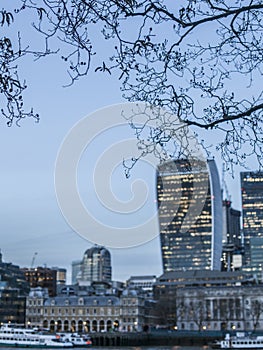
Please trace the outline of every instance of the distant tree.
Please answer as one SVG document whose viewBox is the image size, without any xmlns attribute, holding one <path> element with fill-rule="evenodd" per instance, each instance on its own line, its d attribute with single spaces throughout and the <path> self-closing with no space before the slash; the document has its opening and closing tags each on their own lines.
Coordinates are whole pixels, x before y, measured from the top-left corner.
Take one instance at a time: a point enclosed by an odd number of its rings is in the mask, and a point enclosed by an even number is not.
<svg viewBox="0 0 263 350">
<path fill-rule="evenodd" d="M 176 300 L 175 295 L 171 296 L 172 295 L 165 295 L 160 298 L 157 302 L 155 306 L 155 315 L 160 325 L 165 325 L 171 327 L 175 325 L 176 325 Z"/>
<path fill-rule="evenodd" d="M 16 51 L 13 40 L 7 37 L 1 38 L 0 77 L 0 92 L 6 99 L 6 106 L 2 105 L 2 113 L 11 122 L 31 114 L 37 117 L 31 110 L 28 114 L 23 110 L 22 93 L 26 87 L 17 76 L 16 66 L 23 55 L 32 54 L 41 57 L 58 51 L 61 58 L 68 66 L 70 81 L 69 85 L 92 70 L 118 76 L 122 87 L 123 95 L 128 101 L 145 101 L 155 106 L 164 107 L 183 123 L 197 130 L 201 129 L 220 132 L 221 138 L 216 145 L 229 169 L 235 164 L 244 164 L 247 157 L 253 154 L 262 166 L 262 150 L 263 132 L 262 128 L 263 96 L 261 85 L 263 56 L 262 54 L 263 4 L 261 0 L 184 0 L 178 1 L 154 0 L 57 0 L 15 0 L 16 8 L 2 10 L 0 21 L 2 27 L 11 26 L 18 16 L 24 16 L 24 24 L 28 20 L 44 39 L 43 51 L 39 52 L 32 47 L 23 48 L 21 37 Z M 146 137 L 140 128 L 136 132 L 143 154 L 153 151 L 156 145 L 166 147 L 177 132 L 173 118 L 163 118 L 156 116 L 155 125 Z M 106 50 L 97 54 L 95 48 L 99 32 L 109 44 Z"/>
<path fill-rule="evenodd" d="M 189 320 L 194 322 L 197 326 L 199 331 L 201 331 L 203 328 L 204 324 L 207 319 L 206 318 L 206 309 L 204 297 L 201 294 L 197 296 L 194 301 L 189 304 L 188 310 L 189 316 Z"/>
<path fill-rule="evenodd" d="M 256 300 L 252 300 L 251 302 L 251 306 L 249 311 L 253 324 L 253 330 L 254 332 L 257 328 L 259 324 L 260 316 L 262 315 L 263 311 L 263 305 L 262 301 Z"/>
<path fill-rule="evenodd" d="M 219 307 L 220 319 L 221 319 L 224 330 L 226 330 L 229 328 L 230 314 L 229 302 L 228 298 L 223 298 L 219 300 Z"/>
</svg>

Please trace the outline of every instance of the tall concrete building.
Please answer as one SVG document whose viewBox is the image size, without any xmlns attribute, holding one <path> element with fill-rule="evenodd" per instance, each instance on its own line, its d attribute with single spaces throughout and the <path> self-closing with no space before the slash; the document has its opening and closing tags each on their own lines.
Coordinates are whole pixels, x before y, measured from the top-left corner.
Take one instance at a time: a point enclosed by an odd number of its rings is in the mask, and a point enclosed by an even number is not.
<svg viewBox="0 0 263 350">
<path fill-rule="evenodd" d="M 242 208 L 243 231 L 244 241 L 244 260 L 245 266 L 250 267 L 251 263 L 251 238 L 263 237 L 263 172 L 241 172 L 241 186 Z"/>
<path fill-rule="evenodd" d="M 166 162 L 159 166 L 157 170 L 157 193 L 159 213 L 160 238 L 162 255 L 163 269 L 164 273 L 169 271 L 184 270 L 197 270 L 202 269 L 221 270 L 222 242 L 222 197 L 218 172 L 214 159 L 207 162 L 198 160 L 183 160 L 185 159 Z"/>
</svg>

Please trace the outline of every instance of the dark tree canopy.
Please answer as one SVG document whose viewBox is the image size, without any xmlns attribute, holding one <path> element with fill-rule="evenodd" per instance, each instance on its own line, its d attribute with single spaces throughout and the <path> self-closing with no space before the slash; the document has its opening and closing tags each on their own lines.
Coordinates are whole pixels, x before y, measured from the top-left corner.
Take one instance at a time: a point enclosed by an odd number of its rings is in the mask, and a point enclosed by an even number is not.
<svg viewBox="0 0 263 350">
<path fill-rule="evenodd" d="M 7 36 L 0 39 L 1 54 L 0 59 L 0 91 L 5 99 L 1 107 L 2 114 L 9 119 L 10 123 L 30 115 L 39 118 L 33 111 L 24 112 L 22 94 L 26 86 L 17 75 L 16 67 L 21 56 L 28 54 L 40 57 L 56 52 L 67 65 L 70 79 L 69 84 L 92 71 L 103 72 L 118 77 L 123 95 L 129 101 L 145 101 L 154 106 L 164 107 L 173 115 L 186 125 L 192 126 L 194 130 L 215 130 L 223 135 L 216 147 L 229 167 L 234 164 L 243 164 L 248 156 L 254 155 L 262 167 L 262 157 L 263 133 L 262 129 L 263 97 L 261 85 L 263 52 L 263 5 L 261 0 L 182 0 L 178 1 L 152 0 L 16 0 L 16 8 L 2 10 L 0 21 L 2 27 L 11 26 L 18 16 L 24 16 L 25 21 L 34 17 L 33 26 L 43 40 L 43 48 L 41 52 L 33 47 L 23 47 L 23 40 L 18 37 L 18 43 L 13 43 Z M 164 146 L 174 137 L 173 118 L 156 118 L 156 127 L 152 128 L 146 139 L 141 131 L 137 129 L 137 136 L 141 149 L 145 152 L 157 144 Z M 107 43 L 107 51 L 98 53 L 95 49 L 99 34 Z"/>
</svg>

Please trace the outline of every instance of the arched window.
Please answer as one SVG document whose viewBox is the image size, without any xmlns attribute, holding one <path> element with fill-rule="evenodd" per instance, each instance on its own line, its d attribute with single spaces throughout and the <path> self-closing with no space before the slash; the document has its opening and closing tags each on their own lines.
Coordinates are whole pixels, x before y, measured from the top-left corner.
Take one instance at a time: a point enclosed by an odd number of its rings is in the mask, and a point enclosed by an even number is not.
<svg viewBox="0 0 263 350">
<path fill-rule="evenodd" d="M 64 330 L 65 332 L 69 331 L 69 322 L 70 321 L 66 320 L 64 322 Z"/>
<path fill-rule="evenodd" d="M 90 330 L 90 321 L 88 320 L 87 319 L 85 323 L 84 321 L 84 332 L 90 332 L 91 328 Z"/>
<path fill-rule="evenodd" d="M 104 320 L 100 320 L 99 325 L 99 331 L 104 331 L 105 329 L 105 325 Z"/>
<path fill-rule="evenodd" d="M 97 322 L 98 321 L 94 320 L 92 322 L 92 331 L 97 332 Z"/>
<path fill-rule="evenodd" d="M 84 321 L 80 320 L 78 322 L 78 332 L 82 333 L 83 331 L 83 322 Z"/>
<path fill-rule="evenodd" d="M 119 321 L 117 320 L 115 320 L 113 324 L 113 326 L 114 330 L 118 330 L 119 328 Z"/>
<path fill-rule="evenodd" d="M 63 321 L 59 320 L 57 322 L 57 331 L 60 332 L 62 331 L 62 322 Z"/>
<path fill-rule="evenodd" d="M 113 321 L 109 320 L 107 322 L 107 332 L 109 332 L 112 328 L 112 322 Z"/>
<path fill-rule="evenodd" d="M 50 322 L 50 331 L 53 332 L 55 331 L 55 322 L 56 321 L 52 320 Z"/>
<path fill-rule="evenodd" d="M 76 332 L 76 324 L 75 320 L 72 320 L 71 323 L 71 332 Z"/>
</svg>

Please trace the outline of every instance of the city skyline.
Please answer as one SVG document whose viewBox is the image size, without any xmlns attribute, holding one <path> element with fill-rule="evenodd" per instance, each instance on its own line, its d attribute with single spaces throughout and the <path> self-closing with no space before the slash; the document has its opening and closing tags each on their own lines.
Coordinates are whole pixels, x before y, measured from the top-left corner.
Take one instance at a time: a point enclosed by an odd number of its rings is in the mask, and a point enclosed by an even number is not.
<svg viewBox="0 0 263 350">
<path fill-rule="evenodd" d="M 61 264 L 57 258 L 52 264 L 52 258 L 50 263 L 47 257 L 40 256 L 40 259 L 43 259 L 43 263 L 39 262 L 39 257 L 37 253 L 35 264 L 41 266 L 47 265 L 52 266 L 58 265 L 61 267 L 67 267 L 67 272 L 68 280 L 71 279 L 71 261 L 67 261 L 66 265 L 62 262 Z M 144 250 L 142 253 L 131 266 L 130 271 L 132 273 L 126 273 L 123 279 L 117 277 L 116 280 L 123 280 L 131 275 L 136 275 L 138 270 L 141 271 L 142 267 L 145 267 L 145 270 L 148 271 L 148 265 L 141 262 L 148 258 L 144 256 Z M 116 270 L 118 271 L 118 268 L 123 261 L 123 256 L 120 256 L 119 259 L 114 256 L 116 250 L 112 248 L 113 266 L 113 272 L 114 276 L 118 276 L 118 272 L 116 274 Z M 152 241 L 148 243 L 151 248 L 149 250 L 149 255 L 148 257 L 150 260 L 159 247 L 159 239 L 158 237 Z M 25 265 L 16 260 L 16 253 L 12 258 L 12 256 L 7 260 L 5 260 L 6 253 L 4 249 L 2 249 L 3 255 L 5 261 L 11 261 L 21 266 L 21 267 L 30 266 L 31 263 L 31 259 L 33 255 L 28 257 L 28 261 Z M 93 246 L 93 243 L 87 241 L 81 238 L 81 247 L 78 254 L 77 250 L 73 260 L 80 258 L 86 249 L 83 248 L 83 242 L 87 243 L 88 248 Z M 154 269 L 153 267 L 152 273 L 157 275 L 162 273 L 161 265 L 159 264 L 159 270 L 156 265 Z M 76 233 L 69 231 L 66 235 L 75 241 L 75 237 Z M 128 251 L 130 250 L 131 254 L 133 254 L 134 248 L 130 248 Z M 127 250 L 124 250 L 124 257 L 127 253 Z M 159 263 L 161 262 L 161 252 L 159 258 Z M 26 244 L 30 241 L 25 240 Z M 52 239 L 52 236 L 49 237 Z"/>
<path fill-rule="evenodd" d="M 1 119 L 0 157 L 1 171 L 1 217 L 0 228 L 2 240 L 1 246 L 4 261 L 12 261 L 21 266 L 29 266 L 36 251 L 35 265 L 63 266 L 70 270 L 71 261 L 79 259 L 93 243 L 82 238 L 69 227 L 61 213 L 57 202 L 54 186 L 54 169 L 58 151 L 66 135 L 79 120 L 104 107 L 124 102 L 117 77 L 104 73 L 91 71 L 89 77 L 78 80 L 69 88 L 62 88 L 70 82 L 65 67 L 58 57 L 34 61 L 33 56 L 22 61 L 19 73 L 26 78 L 28 87 L 25 91 L 25 109 L 28 110 L 33 104 L 35 109 L 40 115 L 40 123 L 30 118 L 20 121 L 20 127 L 14 125 L 8 129 L 5 118 Z M 157 275 L 161 273 L 161 252 L 158 236 L 151 241 L 137 247 L 122 249 L 111 249 L 113 264 L 113 275 L 116 280 L 123 280 L 129 275 L 147 272 Z M 100 136 L 94 146 L 84 152 L 82 161 L 79 165 L 81 170 L 80 184 L 85 186 L 87 178 L 92 180 L 92 171 L 100 154 L 120 139 L 137 138 L 128 125 L 127 129 Z M 125 172 L 120 162 L 112 182 L 113 192 L 123 203 L 132 197 L 132 184 L 138 178 L 142 178 L 148 185 L 149 193 L 153 193 L 155 172 L 141 163 L 134 167 L 130 179 L 125 179 Z M 239 172 L 241 167 L 235 166 L 235 180 L 230 173 L 225 173 L 224 181 L 227 185 L 234 209 L 241 209 L 241 201 Z M 23 40 L 36 42 L 36 36 L 25 30 L 23 20 L 18 18 L 11 26 L 2 28 L 15 39 L 18 31 L 23 32 Z M 111 223 L 109 219 L 110 213 L 105 213 L 105 207 L 95 199 L 92 193 L 91 208 L 101 215 L 99 219 Z M 208 130 L 200 130 L 200 139 L 205 139 L 208 147 L 215 144 L 220 135 L 215 134 L 211 137 Z M 222 163 L 218 152 L 211 150 L 211 157 L 215 156 L 222 184 Z M 83 193 L 86 204 L 90 194 L 90 188 L 84 188 Z M 253 158 L 245 164 L 252 170 L 256 170 Z M 139 213 L 135 220 L 142 221 L 147 215 Z M 119 221 L 125 221 L 124 215 L 119 215 Z M 99 48 L 104 50 L 104 43 L 98 43 Z M 153 203 L 151 196 L 148 211 Z"/>
<path fill-rule="evenodd" d="M 67 269 L 67 281 L 68 283 L 71 279 L 71 265 L 73 261 L 68 261 L 66 266 L 58 262 L 57 264 L 50 264 L 47 262 L 43 264 L 39 264 L 37 260 L 38 256 L 38 252 L 35 252 L 32 259 L 31 263 L 31 267 L 42 266 L 47 266 L 51 267 L 57 265 L 62 268 L 66 267 Z M 251 201 L 251 194 L 256 193 L 254 194 L 258 197 L 256 198 L 262 199 L 262 197 L 256 189 L 256 192 L 251 186 L 249 183 L 250 195 L 248 205 L 248 209 L 249 213 L 247 218 L 243 218 L 243 221 L 247 222 L 252 221 L 248 218 L 251 218 L 250 211 L 254 209 L 252 208 L 251 210 L 251 205 L 249 204 Z M 245 178 L 246 181 L 249 181 L 256 178 L 261 179 L 261 177 L 262 173 L 256 172 L 244 172 L 240 174 L 241 178 Z M 221 198 L 222 209 L 224 205 L 225 206 L 228 206 L 231 210 L 233 212 L 232 215 L 237 216 L 236 220 L 241 217 L 240 216 L 239 212 L 231 207 L 231 202 L 229 201 L 224 200 Z M 164 163 L 161 167 L 157 168 L 157 178 L 162 176 L 162 173 L 168 175 L 169 175 L 166 169 L 168 165 Z M 130 273 L 126 274 L 125 278 L 122 280 L 126 279 L 132 275 L 139 275 L 136 271 L 131 268 Z M 222 242 L 220 243 L 228 243 L 226 240 L 226 231 L 222 237 Z M 113 261 L 112 267 L 113 265 L 113 271 L 119 267 L 115 260 L 115 264 Z M 85 250 L 85 252 L 84 257 L 85 255 L 90 250 L 92 250 L 96 245 L 94 246 L 91 242 L 91 247 L 92 249 L 90 249 Z M 161 269 L 161 263 L 159 266 L 159 276 L 164 270 Z M 210 163 L 209 169 L 210 167 L 211 169 L 211 163 L 215 164 L 215 162 L 213 161 L 208 161 L 208 165 Z M 234 236 L 233 236 L 230 243 L 234 243 L 231 241 L 236 238 L 236 239 L 239 237 Z M 166 190 L 169 189 L 169 185 L 165 184 Z M 178 189 L 178 183 L 177 186 L 174 182 L 175 186 L 175 190 Z M 241 189 L 243 194 L 244 194 L 245 187 Z M 16 264 L 15 260 L 13 259 L 12 258 L 11 262 Z M 20 266 L 23 267 L 30 266 L 30 264 L 25 265 Z M 158 272 L 153 271 L 153 274 L 158 275 Z M 78 260 L 82 259 L 81 258 L 81 253 L 78 257 Z M 248 242 L 250 237 L 246 237 L 246 241 Z M 259 202 L 254 204 L 257 208 Z M 1 250 L 5 257 L 5 253 L 3 249 Z M 244 204 L 246 202 L 243 202 L 243 211 L 245 207 Z M 139 273 L 142 274 L 149 274 L 148 270 L 147 273 Z M 109 253 L 112 255 L 114 261 L 114 254 Z M 182 170 L 179 175 L 182 176 Z M 181 162 L 181 166 L 183 166 L 182 160 Z M 197 181 L 199 179 L 196 179 L 197 183 L 201 181 Z M 233 234 L 235 234 L 235 230 L 234 228 Z M 112 249 L 113 253 L 116 249 Z M 161 236 L 156 238 L 158 239 L 159 240 Z M 256 240 L 253 244 L 254 245 L 256 244 Z M 161 182 L 157 181 L 157 186 L 159 182 L 160 183 Z M 257 253 L 255 249 L 255 254 L 259 253 L 258 252 Z M 232 224 L 236 225 L 233 221 Z M 172 172 L 174 172 L 174 169 L 172 169 Z M 218 252 L 221 249 L 217 249 Z M 153 249 L 151 252 L 154 253 Z M 4 257 L 5 263 L 6 262 L 7 262 L 5 259 Z M 121 279 L 116 278 L 120 281 Z M 181 178 L 180 182 L 180 184 L 182 180 Z M 261 182 L 259 181 L 261 180 L 256 181 L 257 182 Z M 116 280 L 117 279 L 113 277 L 113 279 L 115 279 Z M 187 225 L 187 224 L 184 223 L 184 225 Z M 255 181 L 253 180 L 253 184 Z M 172 209 L 173 205 L 170 209 Z M 223 228 L 222 226 L 222 230 L 223 232 Z M 143 267 L 143 265 L 139 266 Z M 177 168 L 179 164 L 178 163 Z M 192 165 L 193 166 L 194 162 Z M 218 178 L 217 180 L 218 183 Z M 215 179 L 214 182 L 215 184 Z M 209 189 L 208 192 L 209 194 Z M 206 207 L 205 205 L 204 208 Z M 224 230 L 226 229 L 225 227 Z M 218 177 L 218 173 L 217 176 Z"/>
</svg>

